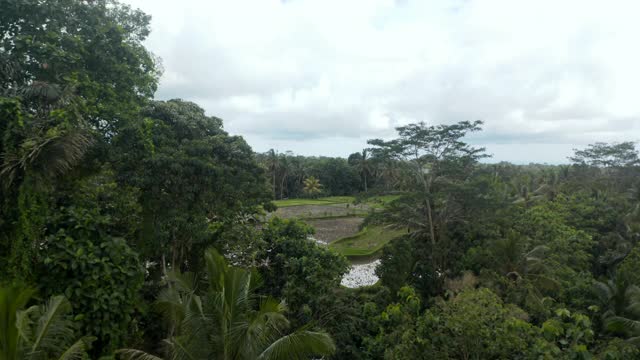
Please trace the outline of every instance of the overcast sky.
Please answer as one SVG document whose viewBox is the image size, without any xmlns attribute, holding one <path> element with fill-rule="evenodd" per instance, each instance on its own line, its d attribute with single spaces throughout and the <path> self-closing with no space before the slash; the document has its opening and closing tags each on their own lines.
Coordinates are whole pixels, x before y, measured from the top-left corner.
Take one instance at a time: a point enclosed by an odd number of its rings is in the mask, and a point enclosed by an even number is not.
<svg viewBox="0 0 640 360">
<path fill-rule="evenodd" d="M 486 147 L 496 161 L 564 163 L 572 148 L 598 141 L 640 141 L 640 100 L 637 93 L 640 82 L 640 20 L 640 1 L 581 1 L 369 0 L 358 1 L 342 0 L 257 0 L 253 1 L 173 0 L 125 0 L 152 15 L 152 33 L 146 44 L 161 59 L 164 70 L 157 99 L 181 98 L 199 103 L 209 114 L 223 118 L 226 131 L 243 136 L 257 152 L 271 148 L 308 155 L 346 156 L 365 147 L 367 138 L 393 137 L 395 126 L 418 121 L 434 124 L 480 119 L 485 121 L 484 131 L 469 140 Z"/>
</svg>

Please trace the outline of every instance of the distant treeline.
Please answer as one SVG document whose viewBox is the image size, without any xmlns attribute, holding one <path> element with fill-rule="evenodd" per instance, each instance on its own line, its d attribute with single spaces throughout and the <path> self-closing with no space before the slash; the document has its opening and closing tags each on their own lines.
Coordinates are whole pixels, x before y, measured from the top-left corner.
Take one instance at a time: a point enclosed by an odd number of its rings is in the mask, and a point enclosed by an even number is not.
<svg viewBox="0 0 640 360">
<path fill-rule="evenodd" d="M 317 178 L 322 186 L 322 196 L 335 196 L 352 195 L 362 192 L 378 193 L 391 191 L 398 188 L 402 183 L 404 169 L 402 163 L 388 158 L 371 156 L 367 150 L 351 154 L 347 159 L 338 157 L 310 156 L 297 155 L 289 151 L 282 153 L 272 150 L 265 153 L 257 153 L 257 160 L 267 172 L 274 199 L 296 198 L 309 196 L 304 192 L 304 180 L 310 177 Z"/>
</svg>

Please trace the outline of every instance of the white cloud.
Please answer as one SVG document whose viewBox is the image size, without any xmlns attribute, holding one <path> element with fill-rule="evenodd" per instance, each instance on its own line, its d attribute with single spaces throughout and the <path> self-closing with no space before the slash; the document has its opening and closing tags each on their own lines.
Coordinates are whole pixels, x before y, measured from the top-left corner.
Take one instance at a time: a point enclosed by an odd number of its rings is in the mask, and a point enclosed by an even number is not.
<svg viewBox="0 0 640 360">
<path fill-rule="evenodd" d="M 636 100 L 635 89 L 640 82 L 640 49 L 635 44 L 640 25 L 636 20 L 640 5 L 637 1 L 594 1 L 438 0 L 282 1 L 270 0 L 198 1 L 128 0 L 153 16 L 152 33 L 146 45 L 163 59 L 164 74 L 158 98 L 182 97 L 199 103 L 211 114 L 223 118 L 228 131 L 244 135 L 258 152 L 273 146 L 308 154 L 346 155 L 364 146 L 368 138 L 393 136 L 393 127 L 413 121 L 441 123 L 480 119 L 485 120 L 485 131 L 472 140 L 489 148 L 497 160 L 562 162 L 572 148 L 596 141 L 640 140 L 640 102 Z"/>
</svg>

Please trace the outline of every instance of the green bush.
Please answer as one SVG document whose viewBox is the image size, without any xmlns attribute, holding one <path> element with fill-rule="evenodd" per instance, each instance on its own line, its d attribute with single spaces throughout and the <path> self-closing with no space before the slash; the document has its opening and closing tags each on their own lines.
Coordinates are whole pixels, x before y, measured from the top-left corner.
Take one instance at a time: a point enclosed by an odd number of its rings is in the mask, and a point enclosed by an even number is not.
<svg viewBox="0 0 640 360">
<path fill-rule="evenodd" d="M 41 262 L 39 283 L 47 296 L 54 294 L 63 294 L 71 301 L 76 319 L 80 322 L 83 333 L 97 337 L 94 350 L 98 354 L 105 354 L 124 344 L 136 328 L 133 316 L 136 310 L 137 299 L 144 280 L 143 269 L 137 255 L 123 239 L 110 236 L 105 230 L 106 218 L 99 215 L 96 210 L 72 208 L 61 209 L 62 214 L 59 225 L 59 230 L 46 238 L 44 256 Z"/>
</svg>

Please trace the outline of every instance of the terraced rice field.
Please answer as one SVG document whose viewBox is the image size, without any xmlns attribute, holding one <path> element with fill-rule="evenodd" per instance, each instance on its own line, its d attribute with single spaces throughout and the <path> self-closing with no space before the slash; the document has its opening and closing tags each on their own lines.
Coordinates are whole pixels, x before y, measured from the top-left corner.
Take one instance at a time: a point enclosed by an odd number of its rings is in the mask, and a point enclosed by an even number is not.
<svg viewBox="0 0 640 360">
<path fill-rule="evenodd" d="M 344 217 L 342 218 L 307 220 L 305 222 L 314 227 L 316 231 L 314 237 L 318 240 L 326 244 L 328 244 L 343 238 L 353 236 L 359 232 L 359 228 L 364 219 L 361 217 Z"/>
<path fill-rule="evenodd" d="M 315 233 L 314 237 L 316 241 L 326 244 L 336 251 L 348 257 L 352 263 L 352 270 L 343 278 L 343 285 L 349 287 L 357 287 L 371 285 L 378 281 L 374 271 L 377 264 L 380 251 L 388 242 L 402 235 L 405 231 L 379 226 L 372 226 L 361 229 L 364 218 L 369 212 L 382 209 L 390 202 L 398 198 L 395 194 L 373 198 L 362 204 L 354 204 L 355 197 L 332 197 L 316 199 L 291 199 L 275 201 L 279 210 L 269 215 L 285 218 L 299 218 L 315 228 Z"/>
<path fill-rule="evenodd" d="M 357 258 L 371 258 L 388 242 L 402 234 L 402 231 L 381 227 L 372 227 L 365 229 L 361 229 L 364 218 L 368 213 L 382 208 L 391 201 L 395 200 L 398 196 L 392 195 L 374 197 L 365 203 L 354 204 L 355 197 L 331 197 L 315 199 L 291 199 L 276 201 L 279 209 L 271 216 L 278 216 L 284 218 L 297 218 L 303 220 L 315 228 L 315 239 L 330 246 L 339 252 L 353 260 Z"/>
<path fill-rule="evenodd" d="M 365 216 L 369 208 L 365 205 L 355 205 L 348 203 L 344 204 L 330 204 L 320 205 L 316 204 L 310 205 L 299 205 L 284 207 L 279 207 L 275 214 L 277 216 L 284 218 L 314 219 L 325 218 Z"/>
<path fill-rule="evenodd" d="M 382 249 L 382 247 L 390 241 L 404 234 L 405 231 L 397 229 L 392 229 L 380 226 L 376 226 L 374 227 L 368 227 L 353 236 L 342 238 L 331 243 L 330 246 L 331 247 L 344 255 L 350 257 L 368 257 L 373 256 Z"/>
</svg>

